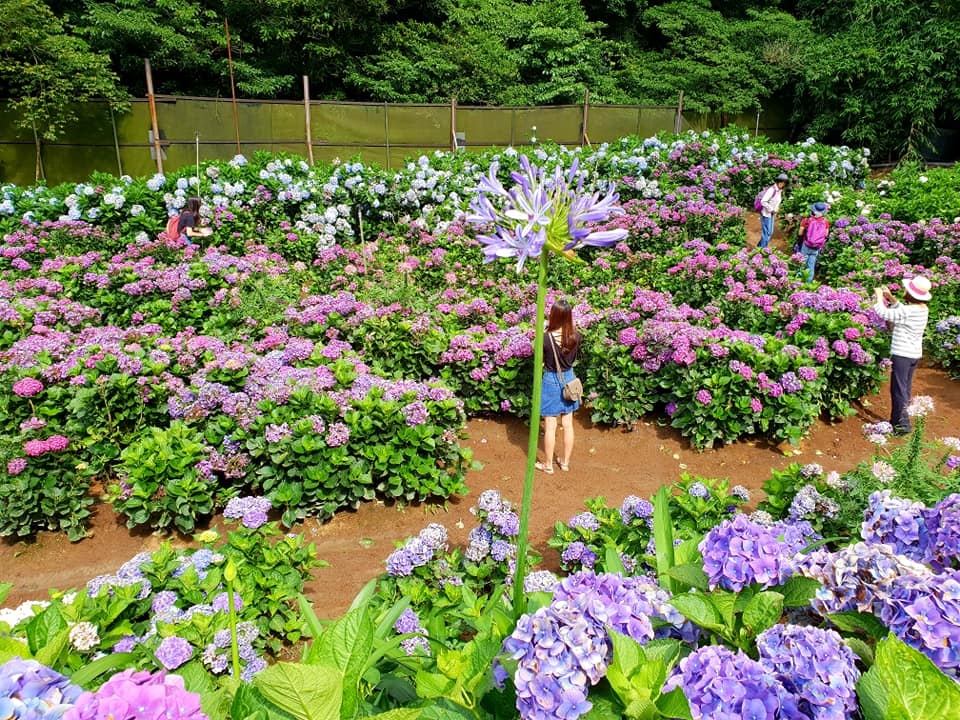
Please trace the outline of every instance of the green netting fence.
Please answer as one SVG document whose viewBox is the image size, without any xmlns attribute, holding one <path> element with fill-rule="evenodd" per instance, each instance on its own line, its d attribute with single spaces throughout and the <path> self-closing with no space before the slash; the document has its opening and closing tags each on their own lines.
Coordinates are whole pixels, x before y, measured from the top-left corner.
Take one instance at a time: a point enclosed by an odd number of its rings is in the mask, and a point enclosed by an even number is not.
<svg viewBox="0 0 960 720">
<path fill-rule="evenodd" d="M 115 113 L 107 102 L 89 102 L 77 107 L 79 119 L 58 142 L 40 144 L 40 172 L 49 184 L 86 179 L 94 170 L 135 176 L 173 170 L 202 161 L 231 158 L 239 152 L 248 155 L 260 150 L 292 152 L 316 162 L 355 158 L 386 167 L 398 167 L 406 158 L 439 149 L 506 147 L 530 145 L 533 139 L 571 145 L 596 145 L 630 135 L 649 136 L 663 131 L 716 129 L 732 123 L 775 139 L 788 134 L 787 113 L 771 108 L 757 115 L 688 114 L 670 106 L 583 105 L 522 107 L 488 107 L 430 104 L 398 104 L 314 101 L 310 102 L 239 100 L 156 95 L 155 104 L 161 158 L 157 161 L 148 99 L 133 100 L 127 113 Z M 16 117 L 6 104 L 0 104 L 0 183 L 33 184 L 37 172 L 37 146 L 33 134 L 16 129 Z"/>
</svg>

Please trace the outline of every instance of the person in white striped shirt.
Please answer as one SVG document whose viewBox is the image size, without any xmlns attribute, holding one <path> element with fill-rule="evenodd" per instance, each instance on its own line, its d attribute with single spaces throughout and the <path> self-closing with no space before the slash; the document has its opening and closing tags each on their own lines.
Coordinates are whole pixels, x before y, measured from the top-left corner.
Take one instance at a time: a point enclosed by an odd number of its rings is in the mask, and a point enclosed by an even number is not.
<svg viewBox="0 0 960 720">
<path fill-rule="evenodd" d="M 928 302 L 931 298 L 931 283 L 926 277 L 918 276 L 901 281 L 906 292 L 903 302 L 897 301 L 886 287 L 876 288 L 874 310 L 880 317 L 893 325 L 890 351 L 892 363 L 890 387 L 891 397 L 891 414 L 890 421 L 896 435 L 904 435 L 911 431 L 910 420 L 904 411 L 910 399 L 913 376 L 922 354 L 924 333 L 928 320 Z"/>
</svg>

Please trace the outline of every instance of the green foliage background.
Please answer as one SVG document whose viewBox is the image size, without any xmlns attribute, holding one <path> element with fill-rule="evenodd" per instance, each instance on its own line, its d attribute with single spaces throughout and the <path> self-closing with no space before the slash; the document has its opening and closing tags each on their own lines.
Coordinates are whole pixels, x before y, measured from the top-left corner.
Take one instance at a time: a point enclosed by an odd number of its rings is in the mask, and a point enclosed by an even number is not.
<svg viewBox="0 0 960 720">
<path fill-rule="evenodd" d="M 689 111 L 754 112 L 770 99 L 792 104 L 795 135 L 872 148 L 877 154 L 917 155 L 937 137 L 937 128 L 956 129 L 960 115 L 960 79 L 953 62 L 960 53 L 960 6 L 953 0 L 920 3 L 913 0 L 629 0 L 359 0 L 351 3 L 313 0 L 0 0 L 0 23 L 6 39 L 0 46 L 0 94 L 24 103 L 25 123 L 50 140 L 63 130 L 66 100 L 92 94 L 114 97 L 145 95 L 144 57 L 151 60 L 157 93 L 223 97 L 231 93 L 225 27 L 229 23 L 236 90 L 242 97 L 299 99 L 301 75 L 310 76 L 313 98 L 401 102 L 446 102 L 455 96 L 461 104 L 524 105 L 580 103 L 587 88 L 597 103 L 676 104 L 680 92 Z"/>
</svg>

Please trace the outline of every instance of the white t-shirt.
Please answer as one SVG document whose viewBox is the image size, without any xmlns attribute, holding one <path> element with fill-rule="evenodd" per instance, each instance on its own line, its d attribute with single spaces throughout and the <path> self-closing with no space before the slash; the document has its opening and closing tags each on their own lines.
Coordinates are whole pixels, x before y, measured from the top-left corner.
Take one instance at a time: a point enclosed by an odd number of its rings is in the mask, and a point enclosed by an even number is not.
<svg viewBox="0 0 960 720">
<path fill-rule="evenodd" d="M 887 307 L 882 300 L 877 300 L 874 305 L 874 309 L 881 318 L 894 324 L 892 335 L 890 353 L 905 358 L 917 359 L 922 357 L 923 337 L 929 314 L 928 305 L 911 303 L 905 304 L 898 302 L 891 306 Z"/>
</svg>

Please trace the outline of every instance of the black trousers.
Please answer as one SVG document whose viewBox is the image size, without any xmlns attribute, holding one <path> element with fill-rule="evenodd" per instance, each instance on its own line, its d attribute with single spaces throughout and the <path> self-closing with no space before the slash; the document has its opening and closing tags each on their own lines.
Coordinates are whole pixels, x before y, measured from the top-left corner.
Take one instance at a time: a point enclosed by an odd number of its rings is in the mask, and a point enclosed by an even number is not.
<svg viewBox="0 0 960 720">
<path fill-rule="evenodd" d="M 890 421 L 895 429 L 910 430 L 910 419 L 906 416 L 905 409 L 910 401 L 912 382 L 915 370 L 920 359 L 891 355 L 892 365 L 890 389 L 891 395 L 891 414 Z"/>
</svg>

